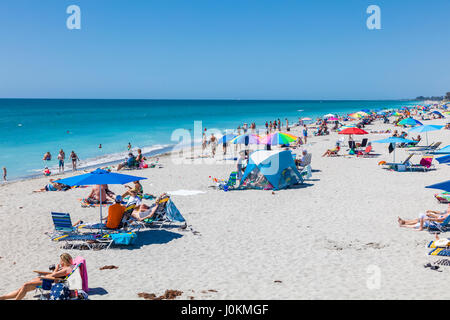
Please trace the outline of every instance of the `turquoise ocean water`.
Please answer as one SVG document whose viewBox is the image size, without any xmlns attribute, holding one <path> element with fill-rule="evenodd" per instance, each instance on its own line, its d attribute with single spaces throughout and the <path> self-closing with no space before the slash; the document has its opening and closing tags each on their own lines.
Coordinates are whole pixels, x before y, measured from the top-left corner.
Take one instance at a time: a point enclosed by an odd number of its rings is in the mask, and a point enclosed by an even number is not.
<svg viewBox="0 0 450 320">
<path fill-rule="evenodd" d="M 178 129 L 194 130 L 194 121 L 202 121 L 203 128 L 233 129 L 245 122 L 249 123 L 254 122 L 261 128 L 266 121 L 274 120 L 280 118 L 283 124 L 286 117 L 291 124 L 298 121 L 299 116 L 316 118 L 328 113 L 345 114 L 363 109 L 394 108 L 416 104 L 416 101 L 313 101 L 211 100 L 88 100 L 0 99 L 0 129 L 1 139 L 0 166 L 8 169 L 8 179 L 17 179 L 41 173 L 44 166 L 42 158 L 46 151 L 50 151 L 52 155 L 51 166 L 55 166 L 58 152 L 62 147 L 66 154 L 66 170 L 71 170 L 68 157 L 73 149 L 82 161 L 81 166 L 89 166 L 123 159 L 127 152 L 127 146 L 130 141 L 133 148 L 140 147 L 146 153 L 156 153 L 178 143 L 170 140 L 173 130 Z M 101 143 L 103 148 L 98 148 Z"/>
</svg>

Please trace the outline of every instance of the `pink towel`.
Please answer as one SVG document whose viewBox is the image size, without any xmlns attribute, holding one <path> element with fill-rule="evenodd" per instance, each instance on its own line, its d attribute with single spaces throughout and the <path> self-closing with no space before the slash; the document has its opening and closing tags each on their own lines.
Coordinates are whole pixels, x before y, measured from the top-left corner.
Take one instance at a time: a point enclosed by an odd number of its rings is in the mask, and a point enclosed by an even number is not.
<svg viewBox="0 0 450 320">
<path fill-rule="evenodd" d="M 80 273 L 82 280 L 82 286 L 84 292 L 85 290 L 86 294 L 89 290 L 88 283 L 88 277 L 86 265 L 86 261 L 83 257 L 79 256 L 73 259 L 73 263 L 76 265 L 80 264 L 79 269 L 80 269 Z"/>
<path fill-rule="evenodd" d="M 425 168 L 430 168 L 432 162 L 432 158 L 422 158 L 420 162 L 420 165 L 427 167 Z"/>
</svg>

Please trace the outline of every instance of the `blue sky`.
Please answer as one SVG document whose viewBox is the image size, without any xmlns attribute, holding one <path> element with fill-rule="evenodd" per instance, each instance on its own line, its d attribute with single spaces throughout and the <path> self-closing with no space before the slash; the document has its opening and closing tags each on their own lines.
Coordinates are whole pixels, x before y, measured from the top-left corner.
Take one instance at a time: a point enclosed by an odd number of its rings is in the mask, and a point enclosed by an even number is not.
<svg viewBox="0 0 450 320">
<path fill-rule="evenodd" d="M 387 1 L 337 0 L 138 0 L 128 1 L 84 0 L 80 1 L 52 0 L 40 1 L 10 0 L 0 2 L 0 98 L 108 98 L 229 99 L 391 99 L 415 97 L 419 95 L 442 95 L 450 89 L 450 0 L 391 0 Z M 368 30 L 366 26 L 367 8 L 371 3 L 381 7 L 382 30 Z M 67 30 L 66 25 L 66 8 L 73 4 L 81 7 L 81 30 Z"/>
</svg>

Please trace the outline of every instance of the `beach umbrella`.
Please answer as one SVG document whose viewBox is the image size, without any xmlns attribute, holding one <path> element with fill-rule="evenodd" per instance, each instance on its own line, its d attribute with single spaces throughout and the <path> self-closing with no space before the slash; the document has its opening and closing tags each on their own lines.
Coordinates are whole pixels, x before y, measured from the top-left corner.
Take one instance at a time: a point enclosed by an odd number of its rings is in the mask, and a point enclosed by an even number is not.
<svg viewBox="0 0 450 320">
<path fill-rule="evenodd" d="M 425 187 L 427 188 L 437 189 L 444 190 L 446 192 L 450 192 L 450 180 L 447 181 L 435 184 L 428 186 Z"/>
<path fill-rule="evenodd" d="M 326 114 L 328 115 L 324 115 L 323 118 L 327 118 L 334 117 L 336 116 L 333 114 Z"/>
<path fill-rule="evenodd" d="M 411 125 L 409 126 L 423 125 L 422 123 L 417 120 L 414 119 L 410 117 L 408 118 L 406 118 L 402 120 L 397 124 L 402 125 Z"/>
<path fill-rule="evenodd" d="M 229 142 L 233 139 L 237 137 L 237 135 L 233 134 L 227 134 L 223 136 L 219 139 L 218 140 L 219 145 L 221 143 L 227 143 Z"/>
<path fill-rule="evenodd" d="M 368 109 L 362 109 L 361 111 L 366 113 L 370 113 L 371 111 Z"/>
<path fill-rule="evenodd" d="M 355 112 L 358 114 L 364 117 L 369 115 L 369 114 L 363 111 L 358 111 L 360 112 Z"/>
<path fill-rule="evenodd" d="M 260 136 L 259 136 L 255 134 L 242 134 L 244 135 L 240 135 L 231 140 L 230 139 L 230 143 L 237 144 L 259 144 Z"/>
<path fill-rule="evenodd" d="M 450 163 L 450 155 L 446 155 L 441 157 L 436 158 L 437 161 L 441 164 L 446 163 Z"/>
<path fill-rule="evenodd" d="M 428 146 L 428 134 L 427 132 L 440 130 L 445 126 L 437 125 L 421 125 L 423 126 L 418 126 L 411 129 L 407 132 L 420 133 L 426 132 L 426 137 L 427 144 Z"/>
<path fill-rule="evenodd" d="M 388 138 L 379 140 L 377 140 L 371 142 L 378 143 L 385 143 L 394 144 L 393 160 L 395 163 L 395 144 L 398 143 L 414 143 L 415 141 L 397 137 L 392 137 Z"/>
<path fill-rule="evenodd" d="M 263 144 L 277 145 L 282 144 L 288 144 L 297 140 L 299 138 L 298 137 L 285 133 L 277 132 L 268 135 L 260 139 L 260 143 Z"/>
<path fill-rule="evenodd" d="M 356 127 L 349 127 L 351 128 L 347 128 L 339 132 L 339 134 L 344 134 L 353 135 L 353 134 L 360 135 L 364 135 L 369 133 L 366 131 Z"/>
<path fill-rule="evenodd" d="M 362 118 L 362 115 L 358 113 L 354 113 L 347 115 L 352 118 L 357 119 Z"/>
<path fill-rule="evenodd" d="M 438 115 L 442 117 L 444 117 L 440 112 L 435 110 L 435 111 L 430 112 L 437 115 Z"/>
<path fill-rule="evenodd" d="M 331 117 L 326 120 L 330 121 L 338 121 L 340 120 L 336 117 Z"/>
<path fill-rule="evenodd" d="M 306 117 L 301 119 L 304 121 L 311 121 L 312 119 L 313 118 Z"/>
<path fill-rule="evenodd" d="M 142 180 L 147 178 L 115 173 L 105 170 L 99 168 L 88 173 L 67 178 L 63 179 L 56 180 L 55 182 L 71 186 L 99 185 L 110 184 L 123 184 L 131 182 L 136 181 Z M 100 187 L 100 224 L 102 221 L 102 205 L 101 200 L 102 196 Z"/>
</svg>

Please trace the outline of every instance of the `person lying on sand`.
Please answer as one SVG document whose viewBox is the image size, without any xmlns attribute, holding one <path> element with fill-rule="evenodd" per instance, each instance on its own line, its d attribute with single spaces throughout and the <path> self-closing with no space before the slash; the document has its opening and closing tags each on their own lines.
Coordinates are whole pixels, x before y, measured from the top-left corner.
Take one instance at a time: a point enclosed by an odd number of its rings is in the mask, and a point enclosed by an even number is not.
<svg viewBox="0 0 450 320">
<path fill-rule="evenodd" d="M 160 204 L 160 202 L 163 198 L 167 197 L 167 194 L 163 193 L 155 200 L 155 203 L 150 206 L 143 204 L 140 205 L 135 207 L 135 208 L 131 214 L 132 217 L 138 221 L 142 221 L 146 219 L 150 219 L 153 218 Z"/>
<path fill-rule="evenodd" d="M 60 256 L 60 262 L 57 266 L 53 272 L 49 272 L 33 271 L 39 274 L 39 276 L 25 283 L 18 289 L 7 294 L 0 296 L 0 300 L 13 299 L 20 300 L 24 298 L 27 293 L 36 289 L 36 287 L 42 285 L 43 279 L 51 279 L 56 278 L 63 279 L 70 274 L 74 266 L 72 258 L 68 253 L 65 253 Z"/>
<path fill-rule="evenodd" d="M 410 228 L 419 231 L 421 231 L 429 226 L 429 222 L 433 221 L 441 223 L 447 218 L 450 213 L 450 203 L 447 210 L 443 212 L 440 212 L 429 210 L 424 214 L 422 212 L 417 219 L 405 220 L 398 217 L 398 222 L 400 227 Z"/>
<path fill-rule="evenodd" d="M 48 184 L 44 187 L 38 190 L 32 191 L 35 193 L 39 192 L 52 191 L 57 191 L 66 190 L 65 185 L 55 182 L 54 183 L 54 179 L 50 179 Z"/>
</svg>

